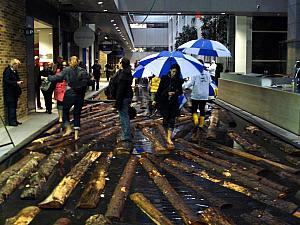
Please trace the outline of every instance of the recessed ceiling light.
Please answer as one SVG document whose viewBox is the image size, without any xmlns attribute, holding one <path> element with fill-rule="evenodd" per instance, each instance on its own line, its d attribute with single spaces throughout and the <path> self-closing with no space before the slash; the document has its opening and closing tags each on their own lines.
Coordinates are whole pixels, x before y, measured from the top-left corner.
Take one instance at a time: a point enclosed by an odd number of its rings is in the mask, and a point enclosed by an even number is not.
<svg viewBox="0 0 300 225">
<path fill-rule="evenodd" d="M 105 36 L 104 38 L 107 40 L 109 38 Z"/>
<path fill-rule="evenodd" d="M 115 28 L 117 31 L 119 27 L 117 26 Z"/>
<path fill-rule="evenodd" d="M 225 15 L 227 13 L 223 12 L 222 11 L 221 15 Z"/>
<path fill-rule="evenodd" d="M 106 12 L 109 10 L 105 9 L 102 11 Z"/>
<path fill-rule="evenodd" d="M 113 19 L 111 20 L 112 24 L 115 20 Z"/>
<path fill-rule="evenodd" d="M 115 23 L 112 25 L 116 26 L 118 24 Z"/>
<path fill-rule="evenodd" d="M 179 12 L 176 14 L 180 15 L 183 13 Z"/>
<path fill-rule="evenodd" d="M 100 5 L 104 3 L 102 1 L 98 1 L 98 5 Z"/>
</svg>

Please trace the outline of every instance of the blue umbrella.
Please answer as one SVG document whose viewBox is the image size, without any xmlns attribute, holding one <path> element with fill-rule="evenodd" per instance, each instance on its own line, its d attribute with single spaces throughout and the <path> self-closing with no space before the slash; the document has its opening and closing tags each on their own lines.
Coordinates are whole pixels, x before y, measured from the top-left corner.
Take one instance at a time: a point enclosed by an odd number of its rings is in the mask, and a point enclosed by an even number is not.
<svg viewBox="0 0 300 225">
<path fill-rule="evenodd" d="M 216 81 L 211 81 L 209 88 L 209 96 L 213 97 L 218 95 L 218 88 L 215 82 Z"/>
<path fill-rule="evenodd" d="M 133 72 L 133 77 L 136 78 L 144 78 L 151 77 L 153 74 L 150 70 L 146 69 L 141 65 L 139 65 L 135 70 L 134 74 Z"/>
<path fill-rule="evenodd" d="M 209 56 L 220 57 L 231 57 L 231 53 L 230 52 L 224 45 L 217 41 L 205 39 L 200 39 L 196 40 L 193 40 L 186 43 L 178 47 L 178 50 L 183 52 L 186 53 L 197 55 Z"/>
<path fill-rule="evenodd" d="M 140 65 L 144 66 L 144 68 L 149 70 L 154 74 L 160 77 L 167 74 L 169 72 L 171 65 L 176 64 L 180 65 L 181 71 L 181 75 L 183 78 L 192 76 L 196 75 L 200 75 L 203 70 L 203 65 L 195 58 L 178 51 L 172 52 L 166 51 L 162 51 L 162 52 L 150 55 L 140 60 L 139 63 Z"/>
</svg>

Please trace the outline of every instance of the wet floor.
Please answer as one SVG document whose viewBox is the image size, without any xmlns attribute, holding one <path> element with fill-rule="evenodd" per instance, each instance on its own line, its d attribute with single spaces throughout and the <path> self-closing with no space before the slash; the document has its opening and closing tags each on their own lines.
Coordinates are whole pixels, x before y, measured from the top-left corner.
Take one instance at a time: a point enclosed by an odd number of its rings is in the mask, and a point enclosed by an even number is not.
<svg viewBox="0 0 300 225">
<path fill-rule="evenodd" d="M 244 147 L 231 138 L 227 134 L 230 129 L 253 145 L 253 149 L 246 151 L 251 154 L 281 163 L 294 168 L 300 169 L 296 162 L 299 158 L 298 150 L 261 130 L 266 136 L 255 135 L 246 131 L 245 127 L 249 126 L 248 122 L 223 109 L 220 109 L 216 140 L 207 140 L 206 136 L 210 113 L 212 109 L 208 109 L 206 119 L 206 126 L 201 133 L 198 140 L 193 143 L 223 154 L 225 161 L 237 164 L 244 163 L 240 166 L 251 166 L 265 169 L 257 175 L 266 178 L 276 183 L 289 187 L 290 191 L 283 200 L 295 205 L 295 211 L 300 204 L 300 200 L 294 197 L 300 186 L 295 181 L 300 179 L 299 175 L 288 173 L 292 178 L 282 177 L 278 175 L 284 171 L 264 163 L 258 163 L 217 149 L 213 143 L 217 143 L 245 151 Z M 6 219 L 14 216 L 22 209 L 28 206 L 36 205 L 46 198 L 63 178 L 82 158 L 89 150 L 100 151 L 105 155 L 114 150 L 119 133 L 115 133 L 100 141 L 98 135 L 84 139 L 89 135 L 88 130 L 96 125 L 109 121 L 109 117 L 106 121 L 101 121 L 92 116 L 111 107 L 111 103 L 107 102 L 101 106 L 108 105 L 99 110 L 99 105 L 91 108 L 88 113 L 83 114 L 83 118 L 87 118 L 86 123 L 82 125 L 87 133 L 76 143 L 71 139 L 66 139 L 48 146 L 47 141 L 42 144 L 36 145 L 32 143 L 11 157 L 0 165 L 0 173 L 17 162 L 32 151 L 36 151 L 48 155 L 54 150 L 60 148 L 65 149 L 65 153 L 51 174 L 41 192 L 35 200 L 21 200 L 20 195 L 28 180 L 23 181 L 17 188 L 0 206 L 0 224 L 5 224 Z M 228 202 L 231 206 L 220 210 L 236 224 L 242 225 L 247 224 L 299 224 L 300 220 L 282 207 L 276 207 L 264 203 L 258 198 L 254 198 L 225 187 L 208 179 L 184 172 L 177 168 L 172 168 L 177 173 L 183 175 L 217 198 Z M 100 201 L 95 209 L 78 209 L 76 206 L 84 189 L 96 167 L 96 162 L 88 169 L 61 209 L 44 209 L 34 218 L 30 224 L 37 225 L 44 225 L 53 224 L 58 218 L 65 217 L 70 219 L 72 224 L 84 224 L 89 217 L 97 213 L 105 214 L 112 195 L 130 155 L 126 154 L 115 154 L 108 170 L 106 185 L 101 195 Z M 235 183 L 245 187 L 252 192 L 258 193 L 258 196 L 263 196 L 261 192 L 249 187 L 240 181 L 227 178 L 213 169 L 209 169 L 203 164 L 198 164 L 175 153 L 181 151 L 187 152 L 190 150 L 187 146 L 175 141 L 176 150 L 168 154 L 159 154 L 153 150 L 153 145 L 149 139 L 144 136 L 140 128 L 134 128 L 134 148 L 132 153 L 139 157 L 147 152 L 155 156 L 157 160 L 162 161 L 168 158 L 184 163 L 198 172 L 205 171 L 212 178 Z M 139 192 L 149 199 L 153 205 L 175 224 L 184 224 L 182 218 L 142 167 L 138 164 L 130 189 L 130 193 Z M 199 215 L 206 209 L 214 206 L 206 196 L 197 192 L 164 170 L 159 169 L 187 206 L 195 213 Z M 113 224 L 122 224 L 143 225 L 154 224 L 128 197 L 122 212 L 122 216 L 119 221 L 113 221 Z M 136 87 L 133 104 L 139 112 L 138 117 L 143 121 L 160 118 L 158 113 L 149 117 L 147 92 L 141 87 Z M 191 143 L 192 127 L 191 119 L 190 119 L 175 128 L 176 133 L 175 138 L 181 138 Z M 163 144 L 163 139 L 153 126 L 150 130 Z M 93 103 L 106 99 L 102 93 L 92 99 Z M 273 220 L 264 220 L 260 219 L 265 212 L 271 214 Z M 282 146 L 288 147 L 294 153 L 288 154 L 282 150 Z M 273 193 L 263 195 L 268 199 L 274 200 Z M 261 215 L 254 215 L 253 210 L 260 210 Z M 118 119 L 112 119 L 116 123 L 112 126 L 118 126 Z M 243 215 L 251 215 L 249 220 Z M 213 108 L 218 108 L 213 104 L 209 104 Z M 294 160 L 289 159 L 292 154 Z"/>
</svg>

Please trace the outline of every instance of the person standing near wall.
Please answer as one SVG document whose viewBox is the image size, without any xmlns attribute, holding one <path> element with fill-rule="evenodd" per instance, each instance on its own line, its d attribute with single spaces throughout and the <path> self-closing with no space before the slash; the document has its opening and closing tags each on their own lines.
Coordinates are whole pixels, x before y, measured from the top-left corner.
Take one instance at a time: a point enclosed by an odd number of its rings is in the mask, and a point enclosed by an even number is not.
<svg viewBox="0 0 300 225">
<path fill-rule="evenodd" d="M 55 88 L 55 84 L 53 83 L 52 82 L 47 90 L 43 90 L 42 88 L 43 97 L 44 96 L 46 111 L 46 113 L 51 114 L 52 112 L 52 98 L 53 92 Z M 44 70 L 40 71 L 40 76 L 43 77 L 47 77 L 54 74 L 50 67 L 49 66 L 48 62 L 44 62 L 43 65 L 43 69 Z M 60 66 L 56 67 L 57 68 Z"/>
<path fill-rule="evenodd" d="M 17 120 L 17 116 L 16 114 L 18 98 L 20 97 L 22 91 L 20 86 L 23 82 L 20 78 L 17 70 L 21 64 L 21 62 L 17 59 L 12 59 L 9 66 L 5 68 L 4 72 L 3 73 L 4 95 L 4 100 L 7 111 L 7 115 L 8 123 L 9 126 L 17 126 L 21 124 L 23 124 Z"/>
<path fill-rule="evenodd" d="M 99 85 L 101 74 L 101 66 L 98 62 L 98 58 L 97 60 L 96 58 L 95 63 L 92 67 L 93 71 L 93 76 L 95 80 L 96 84 L 96 91 L 100 90 L 99 89 Z"/>
<path fill-rule="evenodd" d="M 212 59 L 211 64 L 207 69 L 208 73 L 209 72 L 212 79 L 212 80 L 216 81 L 216 76 L 215 78 L 216 72 L 216 70 L 217 66 L 214 60 L 213 61 Z"/>
</svg>

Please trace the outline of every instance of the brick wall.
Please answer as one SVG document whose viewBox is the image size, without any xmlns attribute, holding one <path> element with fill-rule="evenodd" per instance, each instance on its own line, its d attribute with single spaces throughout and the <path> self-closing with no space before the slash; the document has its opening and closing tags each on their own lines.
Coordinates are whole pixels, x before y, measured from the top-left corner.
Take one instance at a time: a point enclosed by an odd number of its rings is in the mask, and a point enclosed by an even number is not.
<svg viewBox="0 0 300 225">
<path fill-rule="evenodd" d="M 26 44 L 25 29 L 26 17 L 25 0 L 1 0 L 0 3 L 0 114 L 4 119 L 4 111 L 3 88 L 3 70 L 9 63 L 12 58 L 16 58 L 20 60 L 22 64 L 18 70 L 20 77 L 24 82 L 22 85 L 22 94 L 19 100 L 18 105 L 17 113 L 19 118 L 27 114 L 27 85 L 26 62 Z"/>
</svg>

